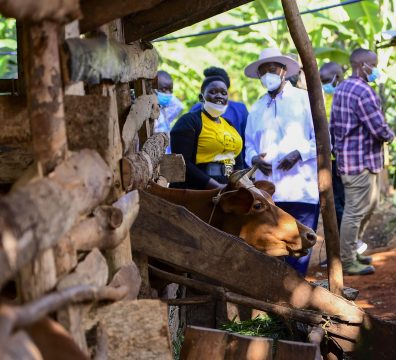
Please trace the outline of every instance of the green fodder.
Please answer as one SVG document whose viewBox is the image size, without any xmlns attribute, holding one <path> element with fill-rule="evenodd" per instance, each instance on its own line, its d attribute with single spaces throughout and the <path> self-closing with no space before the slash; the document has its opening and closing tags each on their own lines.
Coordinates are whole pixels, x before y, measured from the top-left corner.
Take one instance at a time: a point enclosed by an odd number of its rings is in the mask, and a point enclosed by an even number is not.
<svg viewBox="0 0 396 360">
<path fill-rule="evenodd" d="M 268 337 L 276 340 L 280 339 L 285 340 L 293 340 L 291 332 L 289 329 L 279 317 L 265 313 L 260 315 L 253 319 L 238 322 L 234 319 L 230 322 L 225 324 L 220 328 L 223 330 L 249 336 L 253 336 Z"/>
</svg>

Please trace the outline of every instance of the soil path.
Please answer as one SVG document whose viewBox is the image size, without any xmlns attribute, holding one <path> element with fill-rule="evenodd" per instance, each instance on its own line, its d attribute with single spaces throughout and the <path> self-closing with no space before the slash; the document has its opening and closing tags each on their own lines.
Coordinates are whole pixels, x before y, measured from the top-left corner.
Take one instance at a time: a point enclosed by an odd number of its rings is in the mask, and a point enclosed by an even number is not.
<svg viewBox="0 0 396 360">
<path fill-rule="evenodd" d="M 356 300 L 355 303 L 369 313 L 390 320 L 396 320 L 396 214 L 396 209 L 392 204 L 390 200 L 381 204 L 370 223 L 363 240 L 368 244 L 368 249 L 364 255 L 371 255 L 373 258 L 373 264 L 377 270 L 373 275 L 359 276 L 344 276 L 344 286 L 350 287 L 359 290 L 359 295 Z M 323 230 L 320 225 L 318 230 L 319 240 L 315 246 L 311 259 L 307 280 L 311 281 L 316 280 L 326 279 L 327 275 L 326 268 L 321 268 L 318 264 L 326 258 L 325 250 L 325 246 L 323 242 Z"/>
</svg>

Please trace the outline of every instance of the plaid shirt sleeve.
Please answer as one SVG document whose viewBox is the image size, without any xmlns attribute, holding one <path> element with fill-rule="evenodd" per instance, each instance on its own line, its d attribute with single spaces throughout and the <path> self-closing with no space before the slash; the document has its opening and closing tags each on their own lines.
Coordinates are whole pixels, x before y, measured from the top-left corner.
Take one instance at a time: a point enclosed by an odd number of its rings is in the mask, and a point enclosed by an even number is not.
<svg viewBox="0 0 396 360">
<path fill-rule="evenodd" d="M 379 98 L 373 93 L 367 92 L 367 96 L 363 96 L 359 98 L 358 103 L 358 115 L 363 124 L 367 127 L 371 134 L 376 138 L 381 141 L 388 142 L 392 141 L 395 136 L 393 132 L 389 127 L 386 122 L 381 109 L 380 102 Z"/>
</svg>

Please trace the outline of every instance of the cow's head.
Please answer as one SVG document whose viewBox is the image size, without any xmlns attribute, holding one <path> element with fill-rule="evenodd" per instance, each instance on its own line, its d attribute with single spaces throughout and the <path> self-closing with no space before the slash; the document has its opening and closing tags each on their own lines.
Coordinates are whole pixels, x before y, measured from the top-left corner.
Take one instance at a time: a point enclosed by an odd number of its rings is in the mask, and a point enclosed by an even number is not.
<svg viewBox="0 0 396 360">
<path fill-rule="evenodd" d="M 275 205 L 272 199 L 275 188 L 274 184 L 266 181 L 261 181 L 253 183 L 248 178 L 250 174 L 239 173 L 232 177 L 227 187 L 218 200 L 218 205 L 227 216 L 223 216 L 222 230 L 231 233 L 235 233 L 236 226 L 238 226 L 239 236 L 255 248 L 269 255 L 276 256 L 290 255 L 299 257 L 307 254 L 308 250 L 316 243 L 316 235 L 314 231 L 300 223 L 292 216 Z"/>
</svg>

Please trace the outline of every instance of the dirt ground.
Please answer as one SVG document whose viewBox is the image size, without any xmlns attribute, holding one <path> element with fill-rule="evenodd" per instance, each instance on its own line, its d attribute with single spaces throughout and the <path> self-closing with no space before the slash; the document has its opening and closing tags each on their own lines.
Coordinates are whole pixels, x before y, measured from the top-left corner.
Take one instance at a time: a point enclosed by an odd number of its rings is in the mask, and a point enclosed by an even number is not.
<svg viewBox="0 0 396 360">
<path fill-rule="evenodd" d="M 377 270 L 373 275 L 359 276 L 344 276 L 344 286 L 350 287 L 359 290 L 359 295 L 355 301 L 357 305 L 365 309 L 369 313 L 390 320 L 396 320 L 396 296 L 394 295 L 396 291 L 396 208 L 392 203 L 392 197 L 389 197 L 382 202 L 374 215 L 364 236 L 364 241 L 368 244 L 368 248 L 364 255 L 371 255 L 373 258 L 373 264 Z M 308 274 L 308 280 L 318 280 L 327 278 L 327 273 L 325 268 L 321 268 L 318 264 L 326 258 L 325 245 L 323 242 L 323 229 L 320 225 L 318 229 L 319 240 L 314 249 Z"/>
</svg>

